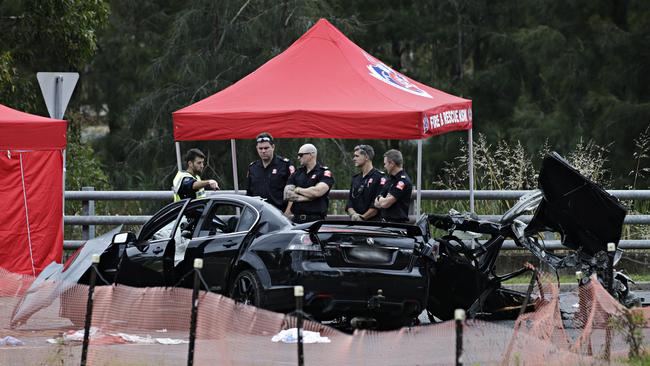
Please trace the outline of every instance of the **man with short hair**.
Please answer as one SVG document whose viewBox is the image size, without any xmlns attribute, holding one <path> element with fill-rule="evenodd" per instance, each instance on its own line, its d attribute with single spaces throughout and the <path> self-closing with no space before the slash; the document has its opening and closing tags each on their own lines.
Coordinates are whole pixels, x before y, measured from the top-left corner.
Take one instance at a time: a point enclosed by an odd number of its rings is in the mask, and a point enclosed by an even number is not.
<svg viewBox="0 0 650 366">
<path fill-rule="evenodd" d="M 247 186 L 247 196 L 258 196 L 264 198 L 271 204 L 287 214 L 289 213 L 285 211 L 287 207 L 287 203 L 283 198 L 283 191 L 288 179 L 295 170 L 289 159 L 274 154 L 275 145 L 273 138 L 268 132 L 262 132 L 256 138 L 256 149 L 260 159 L 250 163 L 247 174 L 248 185 Z"/>
<path fill-rule="evenodd" d="M 319 163 L 317 159 L 317 150 L 315 146 L 311 144 L 304 144 L 299 148 L 298 157 L 301 165 L 289 179 L 285 188 L 285 198 L 291 202 L 289 208 L 293 215 L 293 221 L 296 223 L 302 223 L 324 219 L 326 217 L 329 203 L 328 194 L 334 183 L 333 175 L 329 168 Z"/>
<path fill-rule="evenodd" d="M 220 189 L 216 181 L 211 179 L 210 180 L 202 181 L 199 175 L 203 172 L 205 164 L 205 155 L 198 148 L 193 148 L 188 150 L 185 156 L 186 170 L 178 171 L 173 181 L 174 202 L 189 198 L 198 198 L 205 197 L 205 188 L 216 190 Z"/>
<path fill-rule="evenodd" d="M 384 221 L 404 223 L 409 221 L 408 213 L 411 200 L 411 195 L 413 187 L 409 177 L 402 168 L 403 164 L 403 158 L 401 152 L 392 148 L 384 154 L 384 166 L 389 177 L 388 182 L 386 183 L 379 196 L 375 199 L 374 206 L 380 210 L 381 216 Z"/>
<path fill-rule="evenodd" d="M 362 145 L 355 146 L 353 156 L 353 161 L 356 167 L 360 169 L 360 173 L 353 176 L 349 193 L 346 209 L 352 221 L 379 220 L 378 209 L 374 207 L 374 201 L 381 191 L 386 181 L 383 173 L 373 167 L 374 149 L 369 145 Z"/>
</svg>

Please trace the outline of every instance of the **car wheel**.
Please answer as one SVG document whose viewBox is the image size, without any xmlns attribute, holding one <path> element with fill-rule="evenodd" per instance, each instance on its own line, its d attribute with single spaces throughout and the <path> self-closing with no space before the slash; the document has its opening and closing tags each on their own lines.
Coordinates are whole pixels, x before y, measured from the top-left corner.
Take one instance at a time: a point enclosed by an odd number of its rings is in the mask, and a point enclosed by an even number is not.
<svg viewBox="0 0 650 366">
<path fill-rule="evenodd" d="M 262 307 L 264 303 L 262 299 L 262 288 L 260 280 L 254 272 L 250 270 L 244 270 L 237 275 L 231 286 L 230 297 L 237 302 L 258 307 Z"/>
</svg>

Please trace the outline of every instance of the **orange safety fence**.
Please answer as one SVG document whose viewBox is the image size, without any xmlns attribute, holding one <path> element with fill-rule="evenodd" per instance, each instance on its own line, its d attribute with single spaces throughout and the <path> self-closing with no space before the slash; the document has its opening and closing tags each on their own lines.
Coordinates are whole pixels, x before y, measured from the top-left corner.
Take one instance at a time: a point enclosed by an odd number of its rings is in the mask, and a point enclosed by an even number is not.
<svg viewBox="0 0 650 366">
<path fill-rule="evenodd" d="M 477 320 L 463 321 L 463 363 L 467 365 L 561 365 L 594 364 L 621 363 L 629 351 L 629 346 L 613 322 L 624 310 L 595 279 L 571 293 L 573 314 L 562 314 L 560 310 L 560 291 L 552 276 L 543 274 L 535 291 L 535 311 L 522 315 L 514 321 L 493 322 Z M 119 285 L 96 287 L 94 291 L 88 365 L 187 365 L 192 290 L 180 288 L 135 288 Z M 21 341 L 24 345 L 0 345 L 0 365 L 76 365 L 80 363 L 84 322 L 89 289 L 87 285 L 42 283 L 25 292 L 32 279 L 0 270 L 0 338 L 10 336 Z M 202 291 L 199 296 L 197 332 L 194 360 L 195 365 L 297 365 L 297 345 L 274 340 L 283 331 L 296 327 L 297 320 L 294 316 L 276 313 L 237 303 L 226 297 Z M 322 324 L 307 320 L 303 324 L 305 331 L 319 332 L 309 339 L 319 342 L 304 344 L 305 365 L 426 365 L 455 364 L 456 331 L 454 321 L 408 327 L 392 331 L 359 330 L 349 335 Z M 644 347 L 648 349 L 650 330 L 647 324 L 642 330 L 645 336 Z M 650 310 L 639 309 L 650 321 Z M 12 324 L 12 316 L 22 321 Z"/>
</svg>

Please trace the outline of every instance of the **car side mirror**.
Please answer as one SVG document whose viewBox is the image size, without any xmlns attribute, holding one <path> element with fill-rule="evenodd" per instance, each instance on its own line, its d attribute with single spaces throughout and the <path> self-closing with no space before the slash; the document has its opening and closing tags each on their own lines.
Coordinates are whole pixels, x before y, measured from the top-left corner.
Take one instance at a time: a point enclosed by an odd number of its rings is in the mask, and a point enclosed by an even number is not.
<svg viewBox="0 0 650 366">
<path fill-rule="evenodd" d="M 181 233 L 181 237 L 185 238 L 186 239 L 191 239 L 192 237 L 192 231 L 188 230 L 183 230 Z"/>
<path fill-rule="evenodd" d="M 137 238 L 136 237 L 134 233 L 130 232 L 122 232 L 124 233 L 119 233 L 114 235 L 112 242 L 112 244 L 126 244 L 135 242 Z"/>
</svg>

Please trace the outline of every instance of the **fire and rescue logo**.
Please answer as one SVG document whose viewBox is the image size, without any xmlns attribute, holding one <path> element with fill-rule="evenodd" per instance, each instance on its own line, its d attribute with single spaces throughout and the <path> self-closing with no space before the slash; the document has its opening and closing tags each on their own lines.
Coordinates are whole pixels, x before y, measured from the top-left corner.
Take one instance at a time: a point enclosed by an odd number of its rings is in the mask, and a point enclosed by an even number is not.
<svg viewBox="0 0 650 366">
<path fill-rule="evenodd" d="M 403 75 L 368 54 L 364 52 L 364 55 L 369 63 L 367 66 L 370 75 L 383 82 L 396 88 L 409 93 L 423 97 L 432 98 L 432 96 L 425 91 L 421 89 L 411 82 Z"/>
<path fill-rule="evenodd" d="M 423 133 L 426 134 L 429 130 L 429 119 L 425 116 L 423 118 Z"/>
</svg>

